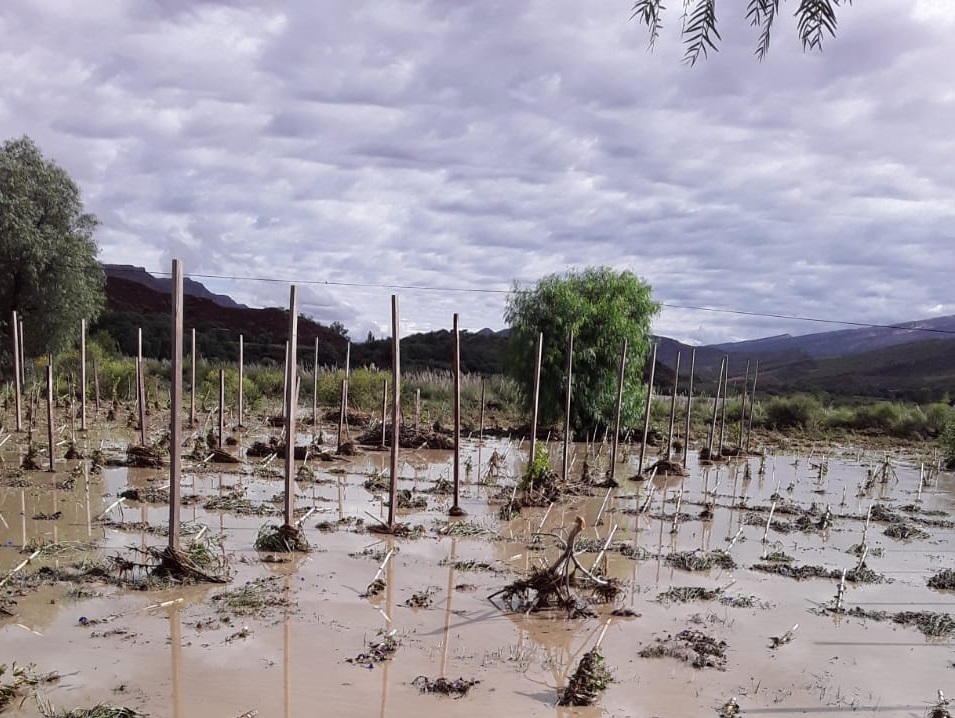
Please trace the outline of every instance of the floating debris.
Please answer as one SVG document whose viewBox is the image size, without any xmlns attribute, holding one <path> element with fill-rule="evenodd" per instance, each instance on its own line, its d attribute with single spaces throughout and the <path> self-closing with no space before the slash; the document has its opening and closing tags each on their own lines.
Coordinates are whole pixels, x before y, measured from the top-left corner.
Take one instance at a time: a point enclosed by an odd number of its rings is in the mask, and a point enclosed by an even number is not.
<svg viewBox="0 0 955 718">
<path fill-rule="evenodd" d="M 930 588 L 942 590 L 955 590 L 955 570 L 951 569 L 943 569 L 929 578 L 927 584 Z"/>
<path fill-rule="evenodd" d="M 726 641 L 718 641 L 700 631 L 691 629 L 685 629 L 674 636 L 668 635 L 664 638 L 657 638 L 655 643 L 640 650 L 638 655 L 645 658 L 672 657 L 690 664 L 694 667 L 700 669 L 712 667 L 724 670 L 727 660 L 725 651 L 727 646 Z"/>
<path fill-rule="evenodd" d="M 606 666 L 605 660 L 598 646 L 584 654 L 578 666 L 564 690 L 558 702 L 559 706 L 588 706 L 593 705 L 598 697 L 609 685 L 613 679 L 612 675 Z"/>
<path fill-rule="evenodd" d="M 676 568 L 691 572 L 708 570 L 714 567 L 725 569 L 733 569 L 738 566 L 732 556 L 726 551 L 718 549 L 707 552 L 698 550 L 669 553 L 665 558 L 666 563 Z"/>
<path fill-rule="evenodd" d="M 279 526 L 267 524 L 260 527 L 254 543 L 254 547 L 256 551 L 280 553 L 281 552 L 307 552 L 311 549 L 301 529 L 287 524 Z"/>
<path fill-rule="evenodd" d="M 375 664 L 388 660 L 393 657 L 400 645 L 397 635 L 396 629 L 392 629 L 385 633 L 379 632 L 380 639 L 369 642 L 367 650 L 359 654 L 353 658 L 347 658 L 346 662 L 359 665 L 363 665 L 369 668 L 373 668 Z"/>
<path fill-rule="evenodd" d="M 657 601 L 661 603 L 684 603 L 694 601 L 707 601 L 716 599 L 722 592 L 722 588 L 708 589 L 704 587 L 693 586 L 691 587 L 672 587 L 666 591 L 658 594 Z"/>
<path fill-rule="evenodd" d="M 237 615 L 247 615 L 262 616 L 275 608 L 286 608 L 291 604 L 286 596 L 282 578 L 278 576 L 270 576 L 255 579 L 238 588 L 230 589 L 213 595 L 211 599 L 216 605 L 220 613 L 230 612 Z"/>
<path fill-rule="evenodd" d="M 480 683 L 478 679 L 467 679 L 459 678 L 452 680 L 441 677 L 434 679 L 430 679 L 425 676 L 418 676 L 411 683 L 423 693 L 436 693 L 453 697 L 455 699 L 461 698 L 467 695 L 472 687 Z"/>
<path fill-rule="evenodd" d="M 428 587 L 421 591 L 414 592 L 410 598 L 405 603 L 406 606 L 412 608 L 428 608 L 432 606 L 434 597 L 436 590 L 434 587 Z"/>
</svg>

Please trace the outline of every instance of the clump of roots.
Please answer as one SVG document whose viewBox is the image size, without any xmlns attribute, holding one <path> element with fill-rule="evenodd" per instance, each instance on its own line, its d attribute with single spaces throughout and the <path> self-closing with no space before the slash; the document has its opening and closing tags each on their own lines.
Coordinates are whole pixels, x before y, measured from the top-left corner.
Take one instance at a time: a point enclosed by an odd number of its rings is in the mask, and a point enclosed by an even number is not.
<svg viewBox="0 0 955 718">
<path fill-rule="evenodd" d="M 417 686 L 422 693 L 436 693 L 450 696 L 456 699 L 466 696 L 472 687 L 478 684 L 480 681 L 476 679 L 466 679 L 460 678 L 451 680 L 441 677 L 434 679 L 430 679 L 425 676 L 419 676 L 412 681 L 412 685 Z"/>
<path fill-rule="evenodd" d="M 197 548 L 187 552 L 167 546 L 163 549 L 155 548 L 148 549 L 149 556 L 158 562 L 151 570 L 151 576 L 155 578 L 181 582 L 216 583 L 228 583 L 229 577 L 221 563 L 216 562 L 206 563 L 207 550 Z"/>
</svg>

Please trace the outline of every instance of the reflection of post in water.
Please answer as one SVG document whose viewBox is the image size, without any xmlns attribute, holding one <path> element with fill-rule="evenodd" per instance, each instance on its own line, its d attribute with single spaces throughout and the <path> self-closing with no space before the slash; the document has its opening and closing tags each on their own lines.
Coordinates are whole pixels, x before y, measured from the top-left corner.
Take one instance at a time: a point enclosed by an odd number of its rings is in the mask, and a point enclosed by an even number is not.
<svg viewBox="0 0 955 718">
<path fill-rule="evenodd" d="M 172 679 L 172 711 L 173 718 L 180 718 L 181 712 L 180 704 L 181 688 L 181 628 L 180 603 L 172 608 L 169 616 L 170 624 L 170 643 Z"/>
<path fill-rule="evenodd" d="M 54 516 L 59 512 L 58 505 L 59 501 L 57 482 L 54 478 L 53 499 L 53 505 L 52 512 Z M 58 543 L 58 521 L 54 521 L 52 529 L 53 535 L 53 542 Z"/>
<path fill-rule="evenodd" d="M 392 630 L 392 619 L 394 606 L 393 601 L 394 567 L 395 561 L 389 561 L 386 570 L 386 588 L 385 592 L 386 600 L 386 609 L 385 613 L 386 623 L 386 631 Z M 384 718 L 386 714 L 391 660 L 387 660 L 383 662 L 382 679 L 382 687 L 380 709 L 380 718 Z"/>
<path fill-rule="evenodd" d="M 284 583 L 284 627 L 283 644 L 284 652 L 283 657 L 284 679 L 284 714 L 285 718 L 291 718 L 291 661 L 290 638 L 290 610 L 291 576 L 286 575 Z"/>
<path fill-rule="evenodd" d="M 21 515 L 22 535 L 21 548 L 25 550 L 27 541 L 26 534 L 27 534 L 26 527 L 26 513 L 25 490 L 21 490 Z"/>
<path fill-rule="evenodd" d="M 664 528 L 665 520 L 661 517 L 659 521 L 660 528 L 659 531 L 657 555 L 657 560 L 656 583 L 659 585 L 662 562 L 662 552 Z M 663 500 L 661 505 L 665 507 L 666 503 L 666 489 L 664 486 L 663 493 Z M 660 510 L 665 512 L 665 508 Z"/>
<path fill-rule="evenodd" d="M 447 597 L 445 611 L 445 621 L 443 631 L 443 643 L 441 663 L 441 677 L 445 677 L 449 647 L 451 618 L 452 595 L 454 590 L 453 582 L 454 578 L 454 565 L 456 557 L 456 537 L 451 537 L 451 543 L 450 556 L 448 564 L 448 577 L 446 593 Z"/>
<path fill-rule="evenodd" d="M 88 537 L 92 536 L 91 510 L 90 495 L 89 466 L 89 460 L 84 460 L 83 464 L 84 476 L 84 486 L 86 510 L 86 524 Z"/>
</svg>

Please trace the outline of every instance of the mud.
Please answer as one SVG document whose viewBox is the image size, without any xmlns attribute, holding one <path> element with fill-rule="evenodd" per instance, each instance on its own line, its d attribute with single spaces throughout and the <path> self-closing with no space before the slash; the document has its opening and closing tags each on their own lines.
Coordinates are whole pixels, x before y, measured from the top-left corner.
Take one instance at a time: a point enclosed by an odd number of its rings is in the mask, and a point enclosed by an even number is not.
<svg viewBox="0 0 955 718">
<path fill-rule="evenodd" d="M 765 458 L 734 458 L 702 467 L 691 453 L 687 476 L 660 476 L 640 482 L 623 480 L 604 503 L 607 489 L 564 495 L 501 521 L 498 509 L 523 476 L 527 442 L 467 439 L 461 461 L 474 467 L 460 487 L 467 520 L 448 519 L 451 452 L 407 449 L 400 454 L 399 488 L 427 499 L 425 507 L 403 509 L 402 522 L 421 527 L 413 540 L 364 531 L 385 517 L 384 494 L 363 488 L 369 476 L 387 476 L 387 453 L 371 452 L 319 462 L 335 446 L 330 440 L 314 449 L 295 495 L 296 516 L 313 515 L 302 527 L 312 551 L 281 555 L 254 551 L 255 536 L 277 509 L 271 499 L 282 492 L 281 460 L 246 456 L 253 441 L 269 444 L 270 429 L 251 420 L 231 449 L 243 463 L 217 466 L 192 458 L 184 466 L 182 494 L 202 500 L 182 506 L 183 545 L 204 530 L 213 553 L 227 561 L 232 581 L 228 586 L 149 584 L 140 569 L 125 567 L 166 544 L 168 509 L 162 503 L 128 499 L 115 505 L 120 491 L 135 489 L 142 498 L 168 484 L 168 468 L 107 467 L 98 473 L 77 459 L 58 462 L 56 473 L 18 470 L 26 451 L 26 436 L 15 436 L 0 449 L 4 461 L 0 505 L 0 663 L 35 666 L 36 675 L 58 672 L 58 681 L 21 686 L 3 715 L 39 717 L 38 699 L 60 711 L 107 704 L 159 717 L 241 716 L 383 715 L 460 716 L 626 716 L 717 715 L 733 696 L 741 714 L 857 712 L 893 716 L 924 715 L 951 682 L 952 599 L 950 578 L 955 482 L 951 474 L 930 475 L 917 497 L 919 465 L 932 456 L 892 453 L 889 473 L 884 458 L 848 446 L 806 448 L 801 456 L 765 454 Z M 545 535 L 566 529 L 579 514 L 585 522 L 576 557 L 589 571 L 607 546 L 594 575 L 617 580 L 620 590 L 607 602 L 585 586 L 571 588 L 587 602 L 577 619 L 546 611 L 526 614 L 491 604 L 486 597 L 557 559 L 561 548 Z M 610 620 L 600 651 L 612 678 L 590 708 L 554 708 L 606 620 Z M 124 456 L 133 435 L 94 423 L 94 430 L 73 440 L 80 455 Z M 463 701 L 421 692 L 421 680 L 452 685 L 461 675 L 480 682 Z M 757 564 L 819 567 L 819 577 L 801 581 L 751 568 Z M 586 454 L 591 476 L 605 475 L 592 447 L 576 446 L 571 473 L 578 477 Z M 879 583 L 850 581 L 864 554 L 865 570 L 886 579 Z M 361 598 L 391 548 L 378 592 Z M 796 639 L 773 652 L 768 646 L 797 623 Z M 842 611 L 832 611 L 843 569 L 848 573 Z M 882 533 L 895 525 L 924 531 L 896 539 Z M 625 463 L 617 476 L 635 475 L 638 467 Z M 699 518 L 689 506 L 707 507 L 712 517 Z M 642 650 L 665 650 L 662 658 L 640 657 Z M 778 503 L 767 533 L 765 524 L 775 495 Z M 884 472 L 891 480 L 868 482 L 873 472 Z M 817 526 L 829 507 L 832 524 Z M 299 434 L 295 443 L 310 445 L 311 436 Z M 810 530 L 794 530 L 803 515 Z"/>
</svg>

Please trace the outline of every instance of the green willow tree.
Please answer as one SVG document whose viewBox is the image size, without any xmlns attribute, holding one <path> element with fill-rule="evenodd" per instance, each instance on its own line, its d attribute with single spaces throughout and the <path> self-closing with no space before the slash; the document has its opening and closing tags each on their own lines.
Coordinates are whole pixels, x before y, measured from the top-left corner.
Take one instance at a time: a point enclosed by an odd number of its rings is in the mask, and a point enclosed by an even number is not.
<svg viewBox="0 0 955 718">
<path fill-rule="evenodd" d="M 93 320 L 102 308 L 104 299 L 104 275 L 97 259 L 97 247 L 93 235 L 98 222 L 93 215 L 85 212 L 79 189 L 66 172 L 54 162 L 45 158 L 32 140 L 26 136 L 4 142 L 0 148 L 0 268 L 0 323 L 5 337 L 10 336 L 10 322 L 14 309 L 24 321 L 26 354 L 34 356 L 63 349 L 75 340 L 81 319 Z M 9 340 L 3 342 L 4 354 L 9 355 Z"/>
<path fill-rule="evenodd" d="M 686 46 L 684 61 L 693 66 L 701 57 L 706 58 L 709 50 L 718 51 L 717 44 L 721 39 L 717 26 L 716 0 L 685 0 L 681 35 Z M 805 50 L 820 50 L 825 35 L 835 36 L 837 24 L 836 8 L 845 5 L 851 5 L 852 0 L 799 0 L 795 15 L 799 37 Z M 772 30 L 780 12 L 780 0 L 747 0 L 745 17 L 752 27 L 757 29 L 758 37 L 755 54 L 762 61 L 768 54 Z M 632 17 L 648 28 L 650 35 L 650 46 L 652 50 L 662 28 L 662 16 L 665 8 L 662 0 L 637 0 L 633 6 Z"/>
<path fill-rule="evenodd" d="M 634 426 L 641 415 L 645 395 L 642 383 L 642 373 L 650 343 L 650 323 L 661 307 L 651 299 L 651 287 L 631 272 L 604 267 L 592 267 L 543 277 L 529 292 L 515 288 L 508 297 L 504 317 L 511 329 L 508 371 L 520 385 L 526 396 L 531 396 L 537 336 L 544 333 L 540 389 L 539 414 L 543 422 L 555 422 L 563 416 L 566 378 L 566 351 L 568 334 L 574 332 L 574 352 L 571 427 L 578 431 L 613 425 L 620 354 L 623 340 L 629 341 L 622 412 L 623 425 Z"/>
</svg>

